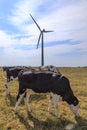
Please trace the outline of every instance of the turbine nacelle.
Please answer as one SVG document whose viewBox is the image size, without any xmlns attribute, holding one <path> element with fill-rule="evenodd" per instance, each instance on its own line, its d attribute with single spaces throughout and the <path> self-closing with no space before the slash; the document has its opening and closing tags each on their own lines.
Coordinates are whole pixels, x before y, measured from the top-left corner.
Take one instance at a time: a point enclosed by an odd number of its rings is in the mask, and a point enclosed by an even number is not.
<svg viewBox="0 0 87 130">
<path fill-rule="evenodd" d="M 52 30 L 47 30 L 43 29 L 44 30 L 40 31 L 46 33 L 53 32 Z"/>
</svg>

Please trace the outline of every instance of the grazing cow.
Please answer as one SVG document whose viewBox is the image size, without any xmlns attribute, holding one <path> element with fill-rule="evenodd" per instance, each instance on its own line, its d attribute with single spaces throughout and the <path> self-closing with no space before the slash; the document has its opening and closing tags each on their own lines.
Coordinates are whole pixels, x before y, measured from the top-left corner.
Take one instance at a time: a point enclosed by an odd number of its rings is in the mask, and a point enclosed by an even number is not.
<svg viewBox="0 0 87 130">
<path fill-rule="evenodd" d="M 28 89 L 30 89 L 38 93 L 44 93 L 48 92 L 52 94 L 51 95 L 49 107 L 48 109 L 50 113 L 50 109 L 52 104 L 53 103 L 55 107 L 55 115 L 59 118 L 60 116 L 58 112 L 58 102 L 60 98 L 61 97 L 63 101 L 66 101 L 69 105 L 72 111 L 75 115 L 75 116 L 79 116 L 79 102 L 76 96 L 74 96 L 73 92 L 70 86 L 69 80 L 64 76 L 60 75 L 62 74 L 56 74 L 58 73 L 54 74 L 55 73 L 46 71 L 44 72 L 40 71 L 38 72 L 33 72 L 28 71 L 24 72 L 20 72 L 20 74 L 18 76 L 19 85 L 19 89 L 17 97 L 17 99 L 15 107 L 15 113 L 17 113 L 18 106 L 23 96 L 24 96 L 24 99 L 27 110 L 29 112 L 31 111 L 28 105 L 29 94 L 28 93 Z"/>
<path fill-rule="evenodd" d="M 3 71 L 5 71 L 6 72 L 7 82 L 5 85 L 6 87 L 6 93 L 9 94 L 10 94 L 10 84 L 15 80 L 13 79 L 17 79 L 17 77 L 20 71 L 23 70 L 23 71 L 30 70 L 33 72 L 33 71 L 37 71 L 36 70 L 29 66 L 3 66 Z M 56 67 L 55 67 L 51 65 L 47 66 L 42 66 L 38 68 L 42 71 L 49 71 L 57 73 L 58 72 L 59 74 L 59 71 L 57 71 Z"/>
<path fill-rule="evenodd" d="M 60 73 L 58 69 L 54 66 L 52 65 L 48 65 L 50 66 L 41 66 L 38 68 L 42 71 L 50 71 L 56 73 Z"/>
<path fill-rule="evenodd" d="M 14 81 L 16 78 L 17 80 L 17 77 L 19 73 L 19 72 L 23 70 L 23 71 L 30 70 L 31 70 L 31 67 L 17 66 L 14 66 L 10 67 L 3 67 L 3 71 L 5 71 L 6 72 L 7 82 L 5 85 L 6 87 L 6 93 L 9 94 L 10 94 L 10 83 Z"/>
</svg>

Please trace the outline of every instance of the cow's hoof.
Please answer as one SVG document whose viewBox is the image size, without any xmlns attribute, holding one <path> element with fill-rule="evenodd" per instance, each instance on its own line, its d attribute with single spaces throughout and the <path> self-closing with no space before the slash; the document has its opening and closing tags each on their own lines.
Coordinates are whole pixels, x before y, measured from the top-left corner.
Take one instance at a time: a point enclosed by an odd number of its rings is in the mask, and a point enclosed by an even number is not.
<svg viewBox="0 0 87 130">
<path fill-rule="evenodd" d="M 14 112 L 17 116 L 18 112 L 14 110 Z"/>
</svg>

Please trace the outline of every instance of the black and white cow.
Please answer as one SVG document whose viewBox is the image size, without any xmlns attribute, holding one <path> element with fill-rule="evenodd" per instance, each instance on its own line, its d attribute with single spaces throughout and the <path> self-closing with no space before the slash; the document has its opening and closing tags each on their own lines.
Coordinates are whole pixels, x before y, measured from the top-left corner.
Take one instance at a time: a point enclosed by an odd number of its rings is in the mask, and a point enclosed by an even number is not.
<svg viewBox="0 0 87 130">
<path fill-rule="evenodd" d="M 19 73 L 19 72 L 23 70 L 23 71 L 30 70 L 31 70 L 31 67 L 19 66 L 13 66 L 11 67 L 7 66 L 9 67 L 4 67 L 2 68 L 4 72 L 5 70 L 6 74 L 7 81 L 5 85 L 6 89 L 6 94 L 10 94 L 10 86 L 11 82 L 13 82 L 16 78 L 17 80 L 17 77 Z"/>
<path fill-rule="evenodd" d="M 9 69 L 16 67 L 17 66 L 4 66 L 2 67 L 3 71 L 3 72 L 8 70 Z"/>
<path fill-rule="evenodd" d="M 45 72 L 40 71 L 38 72 L 33 72 L 27 71 L 25 72 L 21 72 L 18 76 L 19 85 L 19 89 L 17 97 L 17 99 L 15 107 L 15 113 L 17 113 L 18 106 L 23 96 L 24 96 L 24 99 L 27 110 L 29 112 L 31 111 L 29 106 L 28 103 L 29 96 L 28 91 L 28 89 L 30 89 L 38 93 L 47 93 L 47 92 L 51 93 L 50 103 L 49 106 L 48 111 L 50 112 L 51 105 L 54 104 L 55 108 L 55 115 L 59 118 L 60 116 L 58 112 L 58 101 L 59 101 L 61 97 L 62 99 L 62 100 L 67 102 L 72 111 L 75 115 L 75 116 L 79 116 L 79 102 L 76 96 L 74 96 L 74 94 L 70 86 L 69 80 L 64 76 L 63 76 L 60 74 L 55 74 L 52 72 L 45 71 Z"/>
<path fill-rule="evenodd" d="M 40 66 L 39 69 L 41 71 L 50 71 L 56 73 L 60 73 L 58 69 L 54 66 L 52 65 L 48 65 L 50 66 Z"/>
<path fill-rule="evenodd" d="M 6 94 L 10 94 L 10 85 L 16 78 L 17 80 L 17 77 L 20 71 L 25 71 L 29 70 L 30 71 L 35 72 L 36 70 L 30 66 L 3 66 L 2 70 L 3 68 L 3 73 L 5 70 L 6 74 L 7 82 L 5 85 L 6 89 Z M 39 70 L 44 71 L 49 71 L 57 73 L 59 73 L 59 72 L 55 66 L 50 65 L 48 66 L 41 66 L 40 65 Z"/>
</svg>

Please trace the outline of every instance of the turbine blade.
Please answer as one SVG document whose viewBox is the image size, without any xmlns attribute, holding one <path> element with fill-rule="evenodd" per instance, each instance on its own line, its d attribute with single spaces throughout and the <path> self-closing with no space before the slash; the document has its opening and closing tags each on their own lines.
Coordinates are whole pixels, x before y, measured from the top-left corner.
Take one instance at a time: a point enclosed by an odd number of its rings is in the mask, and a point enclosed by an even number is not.
<svg viewBox="0 0 87 130">
<path fill-rule="evenodd" d="M 40 33 L 37 44 L 37 48 L 38 48 L 40 40 L 42 33 Z"/>
<path fill-rule="evenodd" d="M 48 33 L 48 32 L 52 32 L 54 31 L 48 30 L 49 31 L 43 30 L 43 32 Z"/>
<path fill-rule="evenodd" d="M 30 15 L 34 22 L 36 24 L 40 31 L 41 31 L 41 29 L 35 20 L 31 14 Z"/>
</svg>

